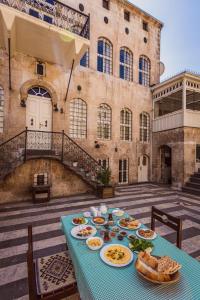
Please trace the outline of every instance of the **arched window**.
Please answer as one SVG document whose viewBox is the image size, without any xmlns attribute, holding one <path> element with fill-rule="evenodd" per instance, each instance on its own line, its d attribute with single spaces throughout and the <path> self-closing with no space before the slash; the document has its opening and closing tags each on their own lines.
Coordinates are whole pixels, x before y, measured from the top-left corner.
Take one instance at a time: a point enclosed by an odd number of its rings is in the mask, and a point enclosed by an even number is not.
<svg viewBox="0 0 200 300">
<path fill-rule="evenodd" d="M 97 56 L 97 70 L 104 73 L 112 74 L 113 72 L 113 49 L 112 45 L 110 41 L 104 38 L 100 38 L 98 39 Z"/>
<path fill-rule="evenodd" d="M 126 47 L 122 47 L 120 50 L 120 78 L 129 81 L 133 81 L 133 55 L 131 51 L 127 48 Z"/>
<path fill-rule="evenodd" d="M 130 141 L 132 138 L 132 113 L 129 109 L 125 108 L 120 112 L 120 138 L 121 140 Z"/>
<path fill-rule="evenodd" d="M 87 104 L 82 99 L 79 98 L 71 100 L 70 105 L 70 122 L 69 131 L 70 137 L 75 138 L 83 139 L 86 138 L 87 132 Z"/>
<path fill-rule="evenodd" d="M 2 87 L 0 85 L 0 133 L 3 133 L 4 125 L 4 91 Z"/>
<path fill-rule="evenodd" d="M 143 142 L 149 142 L 150 136 L 150 118 L 148 113 L 144 112 L 140 114 L 140 141 Z"/>
<path fill-rule="evenodd" d="M 51 97 L 48 91 L 42 87 L 38 87 L 40 86 L 36 87 L 31 87 L 33 88 L 29 89 L 28 94 L 31 95 L 42 97 L 48 98 L 52 98 Z"/>
<path fill-rule="evenodd" d="M 106 104 L 100 104 L 100 105 L 98 109 L 97 129 L 97 135 L 99 139 L 103 139 L 108 140 L 111 138 L 111 108 Z"/>
<path fill-rule="evenodd" d="M 146 86 L 149 86 L 150 84 L 150 62 L 149 58 L 148 58 L 145 56 L 140 56 L 139 61 L 139 84 Z"/>
</svg>

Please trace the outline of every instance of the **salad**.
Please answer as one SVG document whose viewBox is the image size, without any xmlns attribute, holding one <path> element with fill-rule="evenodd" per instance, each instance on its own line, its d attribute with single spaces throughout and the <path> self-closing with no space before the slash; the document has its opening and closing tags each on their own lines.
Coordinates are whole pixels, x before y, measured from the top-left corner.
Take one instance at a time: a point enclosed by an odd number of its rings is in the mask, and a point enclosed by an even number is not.
<svg viewBox="0 0 200 300">
<path fill-rule="evenodd" d="M 154 246 L 152 242 L 151 241 L 139 239 L 135 237 L 131 237 L 131 238 L 129 237 L 130 242 L 129 243 L 129 247 L 131 250 L 132 251 L 138 251 L 136 252 L 144 251 L 148 249 L 151 252 Z"/>
</svg>

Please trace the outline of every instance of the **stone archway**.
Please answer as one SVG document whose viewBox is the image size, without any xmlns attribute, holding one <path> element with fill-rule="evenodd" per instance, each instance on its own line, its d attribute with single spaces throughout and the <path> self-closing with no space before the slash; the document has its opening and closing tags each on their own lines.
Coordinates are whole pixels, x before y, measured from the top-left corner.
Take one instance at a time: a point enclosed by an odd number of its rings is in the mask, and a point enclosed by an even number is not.
<svg viewBox="0 0 200 300">
<path fill-rule="evenodd" d="M 39 86 L 44 88 L 50 93 L 53 106 L 58 103 L 58 98 L 55 90 L 53 86 L 48 82 L 42 79 L 32 79 L 27 81 L 21 86 L 20 91 L 20 100 L 26 102 L 26 101 L 28 97 L 28 92 L 32 87 Z"/>
</svg>

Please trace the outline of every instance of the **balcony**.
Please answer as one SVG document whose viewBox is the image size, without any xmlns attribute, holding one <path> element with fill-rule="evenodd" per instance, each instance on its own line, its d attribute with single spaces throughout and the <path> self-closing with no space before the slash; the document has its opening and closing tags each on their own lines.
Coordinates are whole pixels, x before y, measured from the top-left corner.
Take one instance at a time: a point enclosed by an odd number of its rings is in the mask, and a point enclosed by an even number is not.
<svg viewBox="0 0 200 300">
<path fill-rule="evenodd" d="M 169 80 L 165 82 L 158 85 L 153 91 L 154 120 L 153 121 L 153 132 L 157 132 L 174 129 L 182 127 L 193 127 L 200 128 L 200 76 L 195 74 L 187 73 L 187 72 L 181 74 L 175 78 Z"/>
<path fill-rule="evenodd" d="M 60 64 L 68 68 L 71 66 L 72 59 L 73 60 L 78 63 L 81 57 L 85 52 L 89 46 L 89 39 L 90 21 L 89 16 L 82 13 L 58 1 L 52 0 L 23 0 L 0 0 L 0 30 L 3 34 L 0 38 L 0 47 L 5 48 L 13 55 L 15 51 L 16 51 L 54 63 Z"/>
</svg>

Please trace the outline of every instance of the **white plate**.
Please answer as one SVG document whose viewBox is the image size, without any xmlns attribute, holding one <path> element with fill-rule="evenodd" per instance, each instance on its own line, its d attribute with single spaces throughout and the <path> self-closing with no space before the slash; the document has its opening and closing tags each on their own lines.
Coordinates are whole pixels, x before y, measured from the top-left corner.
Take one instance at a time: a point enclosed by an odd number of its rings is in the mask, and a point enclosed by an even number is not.
<svg viewBox="0 0 200 300">
<path fill-rule="evenodd" d="M 114 209 L 112 212 L 115 216 L 120 217 L 122 217 L 123 216 L 125 212 L 123 210 L 119 209 Z"/>
<path fill-rule="evenodd" d="M 100 256 L 103 261 L 107 264 L 114 267 L 124 267 L 128 265 L 133 261 L 133 256 L 134 258 L 132 251 L 127 247 L 123 245 L 119 244 L 110 244 L 105 246 L 101 249 L 100 254 Z M 130 258 L 128 262 L 124 264 L 116 264 L 112 263 L 106 258 L 104 254 L 107 249 L 112 246 L 116 246 L 125 247 L 123 248 L 127 249 L 130 254 Z"/>
<path fill-rule="evenodd" d="M 150 238 L 146 238 L 140 235 L 138 230 L 137 229 L 136 234 L 137 236 L 142 239 L 147 240 L 154 240 L 157 236 L 157 235 L 154 231 L 154 235 Z M 145 229 L 144 228 L 144 230 L 145 230 Z"/>
<path fill-rule="evenodd" d="M 121 225 L 120 224 L 120 219 L 117 223 L 119 227 L 126 230 L 130 230 L 131 231 L 136 230 L 140 228 L 142 224 L 140 223 L 139 222 L 138 226 L 133 229 L 128 228 Z"/>
<path fill-rule="evenodd" d="M 83 224 L 77 224 L 73 222 L 73 218 L 72 220 L 72 224 L 76 226 L 84 225 L 88 224 L 88 221 L 85 217 L 85 221 L 87 221 Z"/>
<path fill-rule="evenodd" d="M 90 225 L 78 225 L 80 226 L 76 226 L 72 228 L 71 233 L 72 236 L 78 239 L 85 240 L 95 235 L 97 231 L 95 227 Z M 78 232 L 81 230 L 86 228 L 87 227 L 91 227 L 93 230 L 91 234 L 87 236 L 81 237 L 83 236 L 77 236 Z"/>
</svg>

